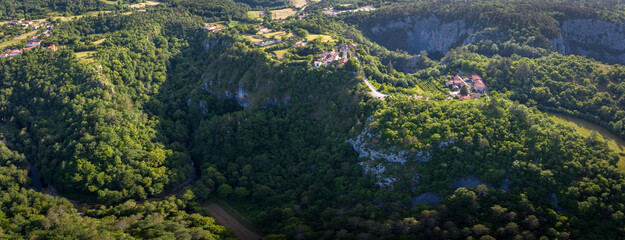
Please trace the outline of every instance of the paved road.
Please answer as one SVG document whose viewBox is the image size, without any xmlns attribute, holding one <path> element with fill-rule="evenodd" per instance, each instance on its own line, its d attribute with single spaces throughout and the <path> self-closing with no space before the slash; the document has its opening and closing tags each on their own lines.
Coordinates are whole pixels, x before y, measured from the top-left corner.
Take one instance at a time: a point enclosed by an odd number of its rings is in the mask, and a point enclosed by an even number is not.
<svg viewBox="0 0 625 240">
<path fill-rule="evenodd" d="M 374 97 L 382 100 L 386 100 L 385 99 L 388 95 L 381 93 L 374 88 L 365 76 L 364 79 L 364 80 L 366 84 L 370 89 L 371 90 L 370 94 Z"/>
</svg>

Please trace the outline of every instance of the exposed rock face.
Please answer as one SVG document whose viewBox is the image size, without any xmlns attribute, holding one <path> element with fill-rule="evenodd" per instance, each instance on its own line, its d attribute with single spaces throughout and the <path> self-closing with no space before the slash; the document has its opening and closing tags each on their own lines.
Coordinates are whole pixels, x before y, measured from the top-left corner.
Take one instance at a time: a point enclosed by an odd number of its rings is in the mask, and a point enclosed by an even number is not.
<svg viewBox="0 0 625 240">
<path fill-rule="evenodd" d="M 249 101 L 248 96 L 249 94 L 244 91 L 243 88 L 239 87 L 236 97 L 237 102 L 240 106 L 245 107 L 246 107 L 249 105 Z"/>
<path fill-rule="evenodd" d="M 359 163 L 363 168 L 366 174 L 369 174 L 375 177 L 377 181 L 376 184 L 381 187 L 389 190 L 393 190 L 393 184 L 399 180 L 397 176 L 394 175 L 395 170 L 403 168 L 403 165 L 407 162 L 411 164 L 429 162 L 432 158 L 431 151 L 423 150 L 413 153 L 395 148 L 389 149 L 385 149 L 379 146 L 376 139 L 377 137 L 369 128 L 370 123 L 375 119 L 372 117 L 367 120 L 366 126 L 363 132 L 354 138 L 347 140 L 352 146 L 355 151 L 359 153 L 359 157 L 364 159 L 364 161 Z"/>
<path fill-rule="evenodd" d="M 355 151 L 359 153 L 359 157 L 381 162 L 405 164 L 409 160 L 411 161 L 426 162 L 430 161 L 432 157 L 429 151 L 424 151 L 424 150 L 413 153 L 404 150 L 390 149 L 381 149 L 375 142 L 376 136 L 370 132 L 369 125 L 374 118 L 369 118 L 367 121 L 367 126 L 362 133 L 353 139 L 347 140 L 351 144 Z"/>
<path fill-rule="evenodd" d="M 595 58 L 598 60 L 603 60 L 608 62 L 621 63 L 625 62 L 625 24 L 592 19 L 576 19 L 564 21 L 561 25 L 562 36 L 551 41 L 555 50 L 562 54 L 571 54 L 582 55 Z"/>
<path fill-rule="evenodd" d="M 431 16 L 426 18 L 420 17 L 411 17 L 398 20 L 383 24 L 378 24 L 370 29 L 373 36 L 380 36 L 377 40 L 383 45 L 390 49 L 403 49 L 411 53 L 418 53 L 423 50 L 430 52 L 437 52 L 446 53 L 450 49 L 461 44 L 468 44 L 485 37 L 475 26 L 468 25 L 464 20 L 458 20 L 450 22 L 444 22 L 435 16 Z"/>
<path fill-rule="evenodd" d="M 479 23 L 466 21 L 461 18 L 453 21 L 446 21 L 434 16 L 413 16 L 374 24 L 363 32 L 369 32 L 372 39 L 391 50 L 401 49 L 413 54 L 417 54 L 424 49 L 430 53 L 437 52 L 444 54 L 451 49 L 460 46 L 487 40 L 491 40 L 495 42 L 499 40 L 506 40 L 503 32 L 492 30 L 489 23 Z M 561 35 L 551 40 L 553 50 L 563 55 L 570 54 L 580 55 L 611 63 L 625 63 L 625 24 L 594 19 L 570 19 L 560 23 Z"/>
</svg>

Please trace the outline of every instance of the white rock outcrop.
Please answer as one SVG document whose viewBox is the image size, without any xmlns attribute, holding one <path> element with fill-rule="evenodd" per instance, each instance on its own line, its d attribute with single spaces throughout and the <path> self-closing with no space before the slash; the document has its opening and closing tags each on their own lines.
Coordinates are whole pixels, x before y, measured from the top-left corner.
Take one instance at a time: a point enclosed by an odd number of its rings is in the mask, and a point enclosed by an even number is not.
<svg viewBox="0 0 625 240">
<path fill-rule="evenodd" d="M 393 184 L 399 179 L 386 171 L 388 169 L 398 169 L 408 161 L 417 162 L 429 162 L 432 158 L 430 151 L 423 150 L 416 152 L 411 152 L 402 150 L 398 150 L 394 147 L 390 149 L 384 149 L 380 147 L 375 143 L 376 135 L 372 133 L 369 128 L 369 124 L 373 121 L 373 116 L 367 120 L 366 126 L 362 133 L 354 138 L 347 140 L 358 154 L 360 158 L 364 158 L 365 160 L 359 163 L 363 168 L 366 174 L 374 176 L 377 180 L 376 184 L 381 187 L 389 190 L 393 190 Z"/>
</svg>

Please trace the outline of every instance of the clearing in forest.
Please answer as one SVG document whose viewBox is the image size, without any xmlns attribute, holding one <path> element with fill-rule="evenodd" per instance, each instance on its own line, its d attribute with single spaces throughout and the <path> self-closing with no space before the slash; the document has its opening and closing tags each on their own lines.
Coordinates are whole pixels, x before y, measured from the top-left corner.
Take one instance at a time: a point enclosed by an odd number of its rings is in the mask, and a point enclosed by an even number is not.
<svg viewBox="0 0 625 240">
<path fill-rule="evenodd" d="M 312 41 L 318 38 L 322 38 L 320 39 L 324 42 L 336 42 L 336 40 L 332 38 L 332 37 L 328 35 L 318 34 L 310 34 L 307 36 L 307 40 L 310 41 Z"/>
<path fill-rule="evenodd" d="M 619 156 L 620 159 L 618 164 L 618 168 L 625 171 L 625 140 L 624 140 L 600 126 L 590 122 L 584 120 L 561 114 L 547 112 L 546 114 L 555 122 L 574 128 L 580 135 L 584 137 L 588 137 L 593 131 L 596 132 L 603 137 L 603 139 L 607 141 L 609 148 L 616 152 Z"/>
<path fill-rule="evenodd" d="M 261 12 L 263 11 L 248 11 L 247 14 L 250 19 L 257 20 L 262 20 Z"/>
<path fill-rule="evenodd" d="M 289 1 L 294 7 L 299 8 L 303 7 L 307 5 L 307 1 L 305 0 L 289 0 Z"/>
<path fill-rule="evenodd" d="M 261 235 L 257 233 L 258 231 L 251 221 L 247 219 L 237 211 L 226 203 L 220 200 L 213 199 L 204 205 L 204 208 L 209 212 L 210 216 L 214 218 L 216 222 L 233 230 L 237 238 L 245 240 L 256 240 L 261 239 Z"/>
<path fill-rule="evenodd" d="M 220 21 L 209 23 L 204 23 L 210 25 L 214 25 L 218 27 L 223 27 L 221 26 L 230 27 L 234 27 L 242 25 L 241 22 L 233 20 L 227 23 L 224 21 Z"/>
<path fill-rule="evenodd" d="M 253 35 L 249 34 L 244 34 L 243 37 L 249 40 L 253 43 L 260 42 L 264 40 L 259 38 L 254 38 Z"/>
<path fill-rule="evenodd" d="M 608 72 L 610 70 L 611 66 L 606 64 L 598 63 L 598 69 L 605 73 L 606 72 Z"/>
<path fill-rule="evenodd" d="M 275 10 L 271 11 L 272 17 L 272 19 L 285 19 L 289 17 L 289 16 L 293 16 L 297 14 L 297 10 L 292 8 L 284 8 L 286 9 Z"/>
<path fill-rule="evenodd" d="M 133 4 L 129 6 L 132 8 L 143 8 L 147 6 L 153 6 L 161 4 L 159 3 L 161 2 L 151 1 L 147 1 L 143 3 Z"/>
<path fill-rule="evenodd" d="M 284 59 L 285 54 L 287 53 L 288 49 L 281 49 L 283 50 L 279 50 L 273 51 L 273 53 L 277 59 L 281 60 Z"/>
<path fill-rule="evenodd" d="M 99 45 L 103 43 L 106 39 L 107 38 L 104 38 L 93 42 L 94 45 Z"/>
<path fill-rule="evenodd" d="M 75 53 L 77 57 L 80 62 L 89 63 L 93 62 L 95 61 L 93 55 L 96 52 L 94 51 L 84 51 L 82 52 L 77 52 Z"/>
<path fill-rule="evenodd" d="M 288 34 L 285 33 L 287 32 L 282 31 L 278 31 L 276 32 L 267 33 L 260 35 L 263 37 L 268 38 L 272 38 L 270 37 L 275 36 L 276 39 L 280 39 L 285 35 L 288 37 L 290 37 L 294 35 L 290 33 Z"/>
<path fill-rule="evenodd" d="M 99 0 L 102 2 L 113 5 L 118 3 L 116 2 L 118 1 L 109 0 Z"/>
</svg>

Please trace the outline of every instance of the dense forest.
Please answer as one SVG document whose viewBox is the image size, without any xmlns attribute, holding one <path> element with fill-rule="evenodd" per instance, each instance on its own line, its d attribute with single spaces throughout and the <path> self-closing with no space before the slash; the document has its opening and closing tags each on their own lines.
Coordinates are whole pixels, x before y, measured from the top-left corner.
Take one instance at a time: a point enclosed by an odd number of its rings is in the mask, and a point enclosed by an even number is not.
<svg viewBox="0 0 625 240">
<path fill-rule="evenodd" d="M 29 19 L 36 19 L 48 17 L 47 13 L 51 11 L 57 11 L 67 16 L 82 14 L 89 11 L 99 11 L 114 10 L 119 7 L 115 5 L 106 3 L 104 1 L 96 0 L 2 0 L 0 3 L 0 20 L 9 20 L 26 18 Z"/>
<path fill-rule="evenodd" d="M 561 33 L 558 23 L 567 19 L 586 18 L 619 23 L 623 19 L 621 2 L 567 1 L 319 1 L 278 21 L 270 13 L 294 5 L 289 1 L 166 0 L 140 5 L 146 1 L 1 1 L 0 20 L 34 20 L 44 28 L 4 23 L 0 27 L 2 52 L 0 66 L 0 239 L 208 239 L 257 238 L 243 235 L 220 216 L 224 213 L 263 239 L 621 239 L 625 234 L 625 175 L 617 166 L 620 157 L 596 131 L 587 136 L 570 127 L 556 123 L 542 111 L 557 112 L 595 122 L 625 139 L 625 67 L 585 56 L 558 54 L 550 41 Z M 366 29 L 380 22 L 430 14 L 449 22 L 461 14 L 467 21 L 495 23 L 491 27 L 505 33 L 502 38 L 480 39 L 464 45 L 461 41 L 442 54 L 385 48 L 393 36 L 374 37 Z M 460 90 L 446 85 L 457 76 L 480 77 L 488 88 L 482 91 L 462 81 Z M 377 10 L 328 14 L 322 11 L 352 9 L 372 4 Z M 216 213 L 209 206 L 224 202 L 223 213 Z M 323 64 L 322 56 L 335 56 Z"/>
<path fill-rule="evenodd" d="M 96 208 L 85 211 L 76 209 L 69 200 L 38 192 L 31 189 L 27 168 L 29 164 L 24 155 L 7 147 L 23 148 L 28 146 L 22 143 L 23 139 L 29 137 L 24 129 L 20 130 L 17 125 L 3 123 L 2 132 L 3 144 L 0 144 L 0 174 L 1 178 L 0 185 L 0 225 L 3 229 L 0 233 L 0 238 L 7 239 L 21 239 L 25 238 L 44 239 L 99 239 L 103 238 L 124 239 L 152 239 L 156 238 L 197 239 L 218 239 L 233 235 L 228 230 L 215 224 L 214 219 L 197 214 L 189 214 L 184 210 L 193 208 L 191 200 L 195 198 L 191 192 L 187 192 L 178 199 L 173 197 L 161 202 L 138 204 L 132 199 L 123 204 L 111 206 L 106 208 Z"/>
</svg>

